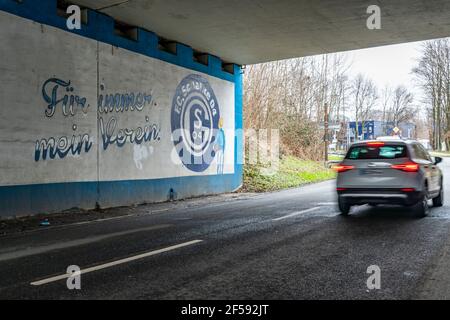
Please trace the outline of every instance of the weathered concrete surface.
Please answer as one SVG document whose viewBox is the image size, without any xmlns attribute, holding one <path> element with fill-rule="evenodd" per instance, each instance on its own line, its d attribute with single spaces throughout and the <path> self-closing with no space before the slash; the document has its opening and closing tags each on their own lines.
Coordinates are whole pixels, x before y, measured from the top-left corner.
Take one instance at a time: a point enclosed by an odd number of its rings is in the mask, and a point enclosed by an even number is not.
<svg viewBox="0 0 450 320">
<path fill-rule="evenodd" d="M 138 127 L 151 126 L 155 125 L 158 129 L 160 139 L 139 145 L 129 143 L 121 148 L 113 143 L 99 153 L 99 181 L 109 181 L 151 179 L 190 176 L 195 174 L 182 165 L 173 147 L 171 123 L 171 112 L 172 102 L 177 85 L 187 76 L 193 73 L 191 70 L 172 65 L 105 44 L 99 44 L 99 78 L 100 94 L 105 97 L 111 94 L 144 92 L 151 96 L 151 102 L 145 106 L 144 112 L 106 112 L 99 109 L 99 117 L 105 131 L 112 118 L 116 123 L 115 135 L 122 128 L 128 128 L 134 130 Z M 204 75 L 213 88 L 218 101 L 220 101 L 219 108 L 224 125 L 228 134 L 224 174 L 234 174 L 234 136 L 235 114 L 234 109 L 235 103 L 233 83 Z M 202 175 L 216 175 L 217 167 L 213 164 Z"/>
<path fill-rule="evenodd" d="M 69 181 L 85 182 L 97 180 L 96 164 L 97 160 L 97 115 L 95 104 L 97 97 L 97 45 L 95 41 L 88 41 L 84 38 L 5 13 L 0 10 L 0 40 L 3 44 L 0 48 L 0 107 L 0 186 L 51 183 Z M 83 152 L 77 157 L 66 157 L 64 161 L 49 161 L 49 153 L 44 161 L 44 146 L 39 146 L 39 160 L 35 159 L 36 143 L 64 137 L 71 140 L 73 136 L 78 136 L 87 135 L 92 143 L 92 147 L 88 153 Z M 59 84 L 58 99 L 66 95 L 83 95 L 92 106 L 83 110 L 74 108 L 74 115 L 64 116 L 61 103 L 54 109 L 54 113 L 50 115 L 49 102 L 45 101 L 43 95 L 44 84 L 51 78 L 56 78 L 71 82 L 67 88 L 73 88 L 73 92 L 68 92 Z M 49 83 L 44 88 L 50 98 L 55 83 Z"/>
<path fill-rule="evenodd" d="M 333 52 L 450 36 L 450 2 L 445 0 L 383 0 L 375 1 L 353 0 L 274 0 L 252 1 L 230 0 L 166 0 L 162 1 L 140 0 L 119 1 L 115 0 L 75 0 L 74 2 L 99 10 L 117 19 L 152 31 L 166 38 L 185 43 L 196 49 L 216 55 L 225 60 L 240 64 L 247 64 L 329 52 Z M 373 4 L 380 5 L 382 18 L 382 30 L 367 30 L 366 21 L 369 16 L 366 12 L 368 6 Z"/>
<path fill-rule="evenodd" d="M 114 32 L 112 19 L 91 11 L 89 27 L 80 35 L 68 31 L 59 24 L 66 20 L 56 15 L 56 11 L 48 11 L 27 19 L 29 11 L 39 5 L 32 2 L 12 3 L 0 3 L 0 17 L 0 57 L 0 216 L 5 217 L 57 212 L 73 208 L 92 209 L 164 201 L 232 191 L 239 187 L 242 176 L 236 160 L 235 129 L 240 127 L 242 122 L 242 76 L 237 72 L 225 74 L 218 59 L 210 56 L 207 65 L 196 66 L 190 49 L 178 44 L 176 55 L 158 50 L 155 36 L 142 31 L 140 41 L 133 41 L 117 36 Z M 191 159 L 195 151 L 197 164 Z M 177 131 L 184 133 L 182 141 Z M 219 147 L 219 135 L 224 137 Z"/>
</svg>

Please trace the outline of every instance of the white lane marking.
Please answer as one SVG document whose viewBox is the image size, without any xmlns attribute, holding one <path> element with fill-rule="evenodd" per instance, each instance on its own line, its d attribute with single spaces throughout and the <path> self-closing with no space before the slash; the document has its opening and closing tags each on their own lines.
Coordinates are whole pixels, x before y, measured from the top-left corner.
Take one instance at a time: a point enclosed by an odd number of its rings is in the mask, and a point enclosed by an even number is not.
<svg viewBox="0 0 450 320">
<path fill-rule="evenodd" d="M 135 229 L 101 235 L 93 236 L 86 238 L 82 239 L 78 239 L 66 241 L 61 241 L 53 244 L 37 246 L 30 245 L 24 248 L 13 247 L 9 247 L 0 249 L 0 262 L 24 257 L 34 255 L 46 253 L 51 251 L 65 249 L 89 244 L 101 241 L 112 238 L 125 236 L 136 233 L 152 231 L 171 227 L 171 224 L 163 224 L 143 228 Z"/>
<path fill-rule="evenodd" d="M 291 214 L 278 218 L 274 219 L 271 220 L 276 221 L 278 221 L 293 217 L 306 213 L 320 209 L 322 207 L 315 207 L 308 209 L 297 212 L 295 212 Z"/>
<path fill-rule="evenodd" d="M 99 219 L 74 223 L 71 224 L 61 225 L 61 227 L 73 226 L 77 226 L 95 223 L 102 222 L 117 220 L 125 218 L 134 217 L 140 217 L 148 215 L 151 215 L 164 212 L 169 211 L 169 209 L 158 209 L 160 210 L 156 210 L 150 211 L 146 213 L 134 213 L 126 215 L 119 216 L 108 218 Z M 49 229 L 51 228 L 47 228 L 47 230 Z"/>
<path fill-rule="evenodd" d="M 204 240 L 194 240 L 188 242 L 149 252 L 127 258 L 115 261 L 108 263 L 85 269 L 81 270 L 80 275 L 89 273 L 112 267 L 123 264 L 142 259 L 159 254 L 170 251 L 196 244 L 201 242 Z M 30 283 L 33 286 L 39 286 L 62 280 L 69 278 L 72 275 L 68 274 L 63 274 L 58 276 L 48 278 Z"/>
<path fill-rule="evenodd" d="M 328 206 L 337 205 L 337 202 L 323 202 L 321 203 L 317 203 L 317 205 L 322 206 Z"/>
<path fill-rule="evenodd" d="M 127 215 L 119 216 L 115 217 L 99 219 L 87 221 L 85 221 L 74 223 L 63 225 L 61 225 L 61 227 L 65 227 L 76 226 L 85 225 L 94 223 L 110 221 L 117 220 L 134 216 L 137 214 L 129 214 Z M 56 226 L 56 228 L 58 227 L 60 226 Z M 49 229 L 51 228 L 47 228 L 47 230 Z"/>
</svg>

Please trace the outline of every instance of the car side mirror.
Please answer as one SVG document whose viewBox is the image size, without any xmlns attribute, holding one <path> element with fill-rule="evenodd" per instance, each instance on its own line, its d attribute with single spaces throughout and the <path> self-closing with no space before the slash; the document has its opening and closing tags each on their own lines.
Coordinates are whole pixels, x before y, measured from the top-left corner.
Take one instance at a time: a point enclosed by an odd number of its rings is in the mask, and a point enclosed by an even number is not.
<svg viewBox="0 0 450 320">
<path fill-rule="evenodd" d="M 436 165 L 442 162 L 444 160 L 440 157 L 435 157 L 434 160 L 434 162 Z"/>
</svg>

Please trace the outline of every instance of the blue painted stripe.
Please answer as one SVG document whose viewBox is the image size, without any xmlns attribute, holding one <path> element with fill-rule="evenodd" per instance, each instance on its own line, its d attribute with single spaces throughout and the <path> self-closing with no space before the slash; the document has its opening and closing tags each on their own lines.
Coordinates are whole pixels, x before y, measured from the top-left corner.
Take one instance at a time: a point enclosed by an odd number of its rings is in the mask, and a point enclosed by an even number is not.
<svg viewBox="0 0 450 320">
<path fill-rule="evenodd" d="M 94 209 L 97 202 L 97 182 L 89 182 L 85 183 L 72 183 L 44 184 L 17 186 L 4 186 L 0 187 L 0 217 L 16 216 L 20 216 L 43 213 L 52 213 L 76 207 L 86 209 Z"/>
<path fill-rule="evenodd" d="M 19 216 L 53 213 L 73 208 L 94 209 L 98 203 L 102 208 L 166 201 L 170 199 L 170 190 L 173 188 L 175 199 L 181 199 L 198 196 L 224 193 L 232 190 L 239 186 L 241 180 L 238 175 L 225 175 L 220 177 L 212 176 L 180 177 L 176 178 L 145 180 L 138 180 L 103 182 L 89 182 L 42 184 L 19 186 L 0 186 L 0 217 Z"/>
<path fill-rule="evenodd" d="M 235 138 L 235 174 L 240 177 L 239 184 L 234 187 L 234 190 L 239 188 L 242 185 L 243 181 L 244 146 L 243 125 L 243 75 L 239 66 L 235 65 L 234 73 L 236 77 L 235 86 L 235 127 L 236 131 Z"/>
</svg>

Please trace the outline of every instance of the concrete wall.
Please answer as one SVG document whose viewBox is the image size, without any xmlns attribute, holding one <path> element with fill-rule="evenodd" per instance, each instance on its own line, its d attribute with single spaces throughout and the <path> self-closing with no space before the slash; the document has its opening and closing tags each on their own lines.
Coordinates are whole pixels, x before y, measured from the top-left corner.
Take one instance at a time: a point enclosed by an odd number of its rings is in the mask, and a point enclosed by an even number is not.
<svg viewBox="0 0 450 320">
<path fill-rule="evenodd" d="M 15 216 L 59 211 L 76 207 L 86 209 L 134 204 L 225 192 L 237 189 L 242 184 L 241 145 L 235 135 L 236 129 L 242 128 L 242 79 L 238 66 L 234 66 L 234 74 L 224 72 L 219 58 L 209 56 L 208 66 L 194 61 L 192 48 L 177 44 L 177 54 L 160 51 L 157 46 L 158 38 L 153 33 L 139 29 L 137 41 L 116 36 L 113 31 L 113 20 L 108 17 L 89 10 L 89 23 L 79 31 L 69 32 L 65 27 L 65 19 L 56 15 L 56 0 L 19 2 L 0 0 L 0 152 L 0 216 Z"/>
</svg>

